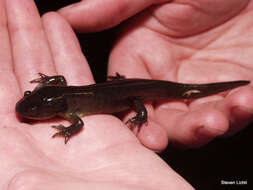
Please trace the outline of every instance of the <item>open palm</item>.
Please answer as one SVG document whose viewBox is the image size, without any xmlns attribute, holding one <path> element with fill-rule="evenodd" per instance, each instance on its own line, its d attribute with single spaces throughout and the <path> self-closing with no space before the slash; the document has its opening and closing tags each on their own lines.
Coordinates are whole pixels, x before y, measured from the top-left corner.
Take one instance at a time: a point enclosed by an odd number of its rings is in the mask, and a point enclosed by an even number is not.
<svg viewBox="0 0 253 190">
<path fill-rule="evenodd" d="M 83 31 L 96 30 L 110 27 L 119 23 L 126 18 L 133 16 L 121 26 L 121 30 L 110 57 L 109 74 L 118 72 L 129 77 L 160 79 L 188 83 L 204 83 L 244 79 L 251 80 L 253 72 L 251 45 L 253 41 L 252 32 L 252 1 L 247 0 L 239 1 L 234 0 L 230 1 L 222 0 L 218 1 L 206 0 L 190 1 L 186 0 L 174 1 L 137 1 L 97 0 L 91 1 L 87 0 L 79 3 L 72 7 L 64 8 L 60 11 L 76 29 Z M 143 127 L 138 136 L 142 143 L 151 149 L 162 150 L 170 143 L 174 142 L 190 146 L 202 146 L 217 136 L 233 134 L 246 126 L 250 121 L 253 108 L 253 92 L 250 86 L 234 90 L 228 94 L 217 95 L 200 99 L 190 102 L 175 101 L 157 102 L 147 105 L 149 117 L 149 127 Z M 81 14 L 88 17 L 88 23 L 81 22 Z M 95 10 L 92 5 L 104 4 Z M 111 9 L 98 9 L 107 6 Z M 98 17 L 101 22 L 95 22 Z M 107 23 L 108 19 L 112 22 Z"/>
<path fill-rule="evenodd" d="M 22 95 L 25 90 L 30 90 L 35 87 L 27 82 L 37 77 L 37 73 L 40 72 L 52 75 L 59 73 L 65 75 L 70 82 L 77 85 L 93 83 L 90 71 L 73 32 L 67 23 L 56 13 L 49 13 L 40 18 L 32 0 L 0 0 L 0 39 L 1 43 L 0 52 L 0 85 L 1 91 L 0 100 L 1 104 L 0 113 L 1 120 L 0 131 L 0 189 L 7 189 L 118 189 L 193 189 L 155 154 L 142 146 L 131 132 L 124 125 L 121 121 L 114 117 L 104 115 L 85 117 L 85 130 L 73 138 L 65 146 L 63 138 L 52 139 L 51 135 L 55 133 L 54 129 L 48 127 L 58 121 L 29 124 L 21 122 L 15 114 L 15 104 Z"/>
</svg>

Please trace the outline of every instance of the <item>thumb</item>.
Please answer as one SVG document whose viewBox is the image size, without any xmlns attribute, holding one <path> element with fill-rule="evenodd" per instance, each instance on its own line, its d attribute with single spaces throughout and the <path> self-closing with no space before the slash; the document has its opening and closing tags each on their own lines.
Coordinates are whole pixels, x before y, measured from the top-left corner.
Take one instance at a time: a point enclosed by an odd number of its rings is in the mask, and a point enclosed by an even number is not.
<svg viewBox="0 0 253 190">
<path fill-rule="evenodd" d="M 98 31 L 112 27 L 118 24 L 124 20 L 136 14 L 146 8 L 152 5 L 168 1 L 169 0 L 139 0 L 135 1 L 131 0 L 83 0 L 83 1 L 70 5 L 59 10 L 60 14 L 67 19 L 67 20 L 72 26 L 76 30 L 82 32 L 91 32 Z"/>
</svg>

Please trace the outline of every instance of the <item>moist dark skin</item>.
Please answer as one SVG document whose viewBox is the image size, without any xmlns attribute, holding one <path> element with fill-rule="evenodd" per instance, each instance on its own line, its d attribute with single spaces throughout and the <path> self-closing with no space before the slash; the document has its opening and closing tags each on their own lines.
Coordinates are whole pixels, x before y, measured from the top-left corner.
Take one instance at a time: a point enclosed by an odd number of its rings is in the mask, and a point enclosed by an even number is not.
<svg viewBox="0 0 253 190">
<path fill-rule="evenodd" d="M 55 117 L 61 117 L 73 123 L 68 127 L 61 125 L 51 126 L 59 131 L 52 136 L 65 136 L 65 145 L 71 136 L 77 133 L 82 129 L 84 125 L 81 116 L 104 113 L 115 113 L 134 108 L 137 114 L 128 120 L 127 122 L 132 130 L 136 126 L 140 129 L 143 124 L 147 122 L 147 111 L 143 103 L 147 101 L 174 99 L 193 99 L 207 96 L 235 88 L 240 86 L 249 84 L 251 81 L 237 81 L 202 84 L 185 84 L 159 80 L 137 79 L 126 79 L 117 73 L 116 77 L 109 77 L 110 81 L 102 83 L 84 86 L 67 86 L 67 83 L 64 77 L 60 75 L 54 76 L 49 76 L 39 73 L 40 78 L 30 81 L 33 83 L 39 83 L 33 91 L 26 91 L 23 98 L 16 103 L 16 110 L 17 114 L 24 118 L 35 120 L 43 120 Z"/>
</svg>

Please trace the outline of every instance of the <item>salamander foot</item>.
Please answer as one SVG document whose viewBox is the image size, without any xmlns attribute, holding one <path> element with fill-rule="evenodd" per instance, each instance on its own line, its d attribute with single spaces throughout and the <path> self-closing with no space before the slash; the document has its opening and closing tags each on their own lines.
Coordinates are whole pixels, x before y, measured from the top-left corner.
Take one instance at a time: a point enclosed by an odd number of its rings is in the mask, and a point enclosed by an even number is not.
<svg viewBox="0 0 253 190">
<path fill-rule="evenodd" d="M 60 124 L 60 125 L 55 126 L 51 126 L 54 128 L 60 131 L 56 133 L 51 137 L 53 138 L 57 136 L 64 136 L 65 138 L 65 145 L 68 141 L 70 136 L 71 136 L 71 132 L 69 131 L 69 127 L 66 127 Z"/>
<path fill-rule="evenodd" d="M 138 128 L 138 132 L 139 132 L 143 124 L 147 125 L 146 126 L 148 125 L 147 118 L 139 117 L 138 118 L 138 114 L 137 116 L 130 118 L 125 124 L 131 129 L 129 130 L 133 130 L 136 125 Z"/>
</svg>

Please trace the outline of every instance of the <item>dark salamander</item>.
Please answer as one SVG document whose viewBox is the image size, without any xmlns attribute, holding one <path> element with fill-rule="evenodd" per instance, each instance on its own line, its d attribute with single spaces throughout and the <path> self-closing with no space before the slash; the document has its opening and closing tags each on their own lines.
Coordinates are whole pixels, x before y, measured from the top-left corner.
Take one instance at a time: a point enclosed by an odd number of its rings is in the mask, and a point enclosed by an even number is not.
<svg viewBox="0 0 253 190">
<path fill-rule="evenodd" d="M 131 118 L 126 122 L 130 124 L 130 128 L 137 126 L 140 128 L 143 124 L 147 122 L 147 112 L 143 103 L 144 101 L 175 99 L 193 99 L 207 96 L 248 84 L 251 82 L 249 81 L 238 81 L 224 82 L 205 84 L 185 84 L 159 80 L 137 79 L 125 79 L 119 74 L 115 77 L 111 77 L 113 80 L 102 83 L 84 86 L 68 86 L 64 77 L 59 75 L 55 76 L 47 76 L 40 73 L 40 78 L 30 81 L 39 83 L 33 91 L 26 91 L 23 98 L 16 103 L 16 110 L 17 114 L 24 118 L 35 120 L 44 120 L 58 116 L 70 121 L 72 124 L 68 127 L 64 127 L 63 125 L 53 126 L 53 127 L 60 131 L 56 133 L 52 136 L 65 136 L 65 144 L 72 135 L 78 133 L 82 128 L 84 124 L 80 117 L 87 115 L 105 113 L 114 113 L 123 111 L 134 107 L 137 113 L 135 117 Z"/>
</svg>

